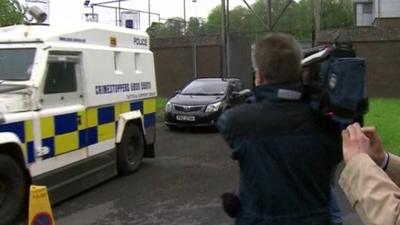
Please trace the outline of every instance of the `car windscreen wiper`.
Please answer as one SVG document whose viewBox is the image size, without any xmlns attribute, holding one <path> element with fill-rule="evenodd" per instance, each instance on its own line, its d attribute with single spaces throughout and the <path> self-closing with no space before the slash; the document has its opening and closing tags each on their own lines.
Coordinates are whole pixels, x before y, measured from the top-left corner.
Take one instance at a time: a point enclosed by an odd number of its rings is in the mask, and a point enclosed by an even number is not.
<svg viewBox="0 0 400 225">
<path fill-rule="evenodd" d="M 27 88 L 27 86 L 26 85 L 22 85 L 6 84 L 0 84 L 0 93 L 6 93 L 14 91 L 21 90 Z"/>
<path fill-rule="evenodd" d="M 184 95 L 210 95 L 207 93 L 181 93 Z"/>
<path fill-rule="evenodd" d="M 210 93 L 207 95 L 224 95 L 224 93 Z"/>
<path fill-rule="evenodd" d="M 8 78 L 0 80 L 0 83 L 2 83 L 6 81 L 25 81 L 28 79 L 18 78 Z"/>
</svg>

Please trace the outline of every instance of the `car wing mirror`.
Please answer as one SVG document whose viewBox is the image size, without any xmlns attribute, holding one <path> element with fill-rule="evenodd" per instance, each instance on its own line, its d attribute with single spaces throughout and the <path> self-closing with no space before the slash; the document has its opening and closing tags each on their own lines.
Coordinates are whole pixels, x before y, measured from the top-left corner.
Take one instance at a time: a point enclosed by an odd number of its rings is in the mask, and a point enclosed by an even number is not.
<svg viewBox="0 0 400 225">
<path fill-rule="evenodd" d="M 181 93 L 181 90 L 176 90 L 175 93 L 176 95 Z"/>
<path fill-rule="evenodd" d="M 239 97 L 240 96 L 247 97 L 251 95 L 252 93 L 250 89 L 243 89 L 242 91 L 238 92 Z"/>
</svg>

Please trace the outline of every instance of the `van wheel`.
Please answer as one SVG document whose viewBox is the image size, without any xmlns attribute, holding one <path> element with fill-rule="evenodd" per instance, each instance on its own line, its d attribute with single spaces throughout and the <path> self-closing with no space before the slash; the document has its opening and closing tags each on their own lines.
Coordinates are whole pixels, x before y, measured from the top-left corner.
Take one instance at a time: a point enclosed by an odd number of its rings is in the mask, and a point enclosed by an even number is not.
<svg viewBox="0 0 400 225">
<path fill-rule="evenodd" d="M 25 199 L 27 195 L 26 182 L 22 168 L 18 164 L 15 160 L 8 156 L 0 153 L 0 219 L 0 225 L 16 224 L 16 222 L 24 205 Z"/>
<path fill-rule="evenodd" d="M 142 161 L 144 150 L 145 145 L 144 141 L 143 134 L 140 128 L 134 124 L 128 123 L 125 128 L 123 136 L 119 145 L 118 144 L 117 157 L 117 165 L 119 173 L 124 175 L 132 173 L 138 170 Z"/>
</svg>

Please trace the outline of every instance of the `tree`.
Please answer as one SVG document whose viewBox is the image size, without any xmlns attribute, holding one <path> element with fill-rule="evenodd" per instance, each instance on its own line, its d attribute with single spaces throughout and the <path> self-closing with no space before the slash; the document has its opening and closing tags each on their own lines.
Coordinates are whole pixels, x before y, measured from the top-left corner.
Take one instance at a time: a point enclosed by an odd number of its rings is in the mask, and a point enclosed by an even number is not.
<svg viewBox="0 0 400 225">
<path fill-rule="evenodd" d="M 289 0 L 272 0 L 272 6 L 271 25 L 273 25 L 273 31 L 283 32 L 292 34 L 298 39 L 310 39 L 313 27 L 313 0 L 307 0 L 292 1 L 288 6 Z M 251 5 L 253 9 L 259 18 L 258 18 L 247 8 L 239 6 L 229 11 L 230 33 L 244 34 L 250 36 L 253 40 L 260 36 L 264 36 L 268 31 L 267 22 L 268 14 L 267 16 L 266 0 L 258 0 Z M 344 28 L 348 28 L 353 26 L 352 0 L 322 0 L 321 25 L 321 29 Z M 221 32 L 221 6 L 219 5 L 212 9 L 209 14 L 206 22 L 200 20 L 196 18 L 190 18 L 188 23 L 186 35 L 203 34 L 217 34 Z M 167 20 L 165 24 L 149 28 L 150 33 L 157 36 L 180 36 L 184 34 L 184 22 L 182 18 L 172 18 Z"/>
<path fill-rule="evenodd" d="M 273 31 L 277 31 L 289 33 L 300 39 L 307 39 L 311 38 L 313 15 L 313 8 L 311 0 L 292 1 L 290 5 L 286 8 L 289 0 L 272 0 L 272 6 L 271 25 L 274 25 Z M 259 18 L 258 18 L 246 8 L 242 7 L 237 7 L 230 11 L 230 32 L 235 33 L 249 33 L 254 39 L 259 35 L 263 35 L 269 30 L 266 26 L 268 22 L 267 19 L 268 18 L 266 4 L 266 0 L 258 0 L 251 5 L 253 9 Z M 322 0 L 322 12 L 321 21 L 322 29 L 341 28 L 347 28 L 353 26 L 352 0 Z M 217 6 L 212 10 L 208 16 L 208 20 L 206 24 L 206 33 L 220 33 L 220 23 L 221 7 Z M 285 10 L 281 17 L 278 17 Z"/>
<path fill-rule="evenodd" d="M 165 28 L 163 23 L 161 23 L 153 22 L 150 27 L 148 27 L 146 31 L 151 38 L 153 38 L 161 36 L 164 34 L 164 30 Z"/>
<path fill-rule="evenodd" d="M 340 28 L 348 28 L 353 26 L 354 25 L 352 8 L 352 4 L 351 0 L 324 0 L 322 4 L 321 23 L 323 29 Z"/>
<path fill-rule="evenodd" d="M 212 9 L 207 18 L 207 21 L 205 25 L 205 31 L 207 34 L 211 34 L 220 33 L 221 27 L 221 6 L 219 5 Z"/>
<path fill-rule="evenodd" d="M 182 36 L 184 33 L 185 28 L 185 24 L 183 18 L 178 17 L 174 17 L 174 18 L 168 18 L 164 25 L 165 27 L 164 34 L 168 36 Z"/>
<path fill-rule="evenodd" d="M 182 18 L 177 17 L 168 19 L 165 23 L 157 23 L 153 22 L 152 24 L 146 31 L 152 38 L 157 37 L 163 37 L 182 36 L 184 33 L 184 22 Z"/>
<path fill-rule="evenodd" d="M 242 31 L 246 31 L 245 32 L 249 30 L 251 26 L 251 24 L 249 20 L 250 13 L 248 9 L 241 6 L 237 6 L 232 10 L 230 10 L 229 15 L 229 28 L 231 33 L 236 33 L 240 34 Z"/>
<path fill-rule="evenodd" d="M 185 35 L 191 36 L 200 35 L 204 35 L 205 31 L 204 30 L 204 25 L 203 27 L 204 22 L 201 18 L 193 17 L 191 17 L 188 22 L 186 33 Z"/>
<path fill-rule="evenodd" d="M 23 15 L 23 11 L 21 6 L 18 2 L 17 0 L 0 0 L 0 27 L 3 26 L 7 26 L 16 24 L 20 24 L 22 23 L 24 18 Z"/>
</svg>

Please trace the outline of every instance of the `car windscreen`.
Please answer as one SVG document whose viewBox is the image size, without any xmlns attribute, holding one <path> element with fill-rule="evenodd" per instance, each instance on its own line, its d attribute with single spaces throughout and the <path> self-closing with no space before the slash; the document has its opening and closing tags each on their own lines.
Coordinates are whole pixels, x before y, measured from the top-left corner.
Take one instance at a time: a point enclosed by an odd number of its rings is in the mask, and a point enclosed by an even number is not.
<svg viewBox="0 0 400 225">
<path fill-rule="evenodd" d="M 194 81 L 193 81 L 182 90 L 181 94 L 186 95 L 224 95 L 225 92 L 227 88 L 228 83 L 224 81 L 220 80 L 196 80 Z"/>
<path fill-rule="evenodd" d="M 28 49 L 0 49 L 0 80 L 15 81 L 24 81 L 30 79 L 34 59 L 35 51 L 36 51 L 33 47 Z"/>
</svg>

